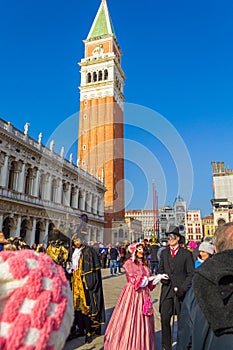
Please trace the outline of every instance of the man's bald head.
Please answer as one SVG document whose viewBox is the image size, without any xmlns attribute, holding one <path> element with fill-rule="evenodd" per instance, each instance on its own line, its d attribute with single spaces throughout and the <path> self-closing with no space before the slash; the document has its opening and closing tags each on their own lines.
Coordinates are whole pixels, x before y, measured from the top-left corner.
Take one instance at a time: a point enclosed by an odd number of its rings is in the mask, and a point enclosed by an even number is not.
<svg viewBox="0 0 233 350">
<path fill-rule="evenodd" d="M 229 250 L 233 249 L 233 222 L 231 222 L 219 227 L 215 232 L 214 237 L 214 241 L 215 249 L 217 253 L 227 250 Z"/>
</svg>

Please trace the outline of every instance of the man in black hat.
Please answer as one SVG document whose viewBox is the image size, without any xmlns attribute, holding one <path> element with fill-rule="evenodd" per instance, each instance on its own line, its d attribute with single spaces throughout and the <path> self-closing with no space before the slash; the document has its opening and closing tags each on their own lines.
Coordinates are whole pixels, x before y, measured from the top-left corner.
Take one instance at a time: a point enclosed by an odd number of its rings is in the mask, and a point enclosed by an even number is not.
<svg viewBox="0 0 233 350">
<path fill-rule="evenodd" d="M 171 325 L 170 325 L 172 316 L 176 314 L 179 318 L 181 303 L 182 302 L 186 292 L 190 288 L 194 269 L 194 263 L 192 255 L 189 251 L 181 247 L 179 243 L 182 237 L 178 227 L 172 227 L 167 234 L 168 238 L 169 248 L 162 251 L 160 261 L 159 270 L 159 274 L 166 274 L 169 276 L 169 280 L 161 280 L 162 284 L 159 310 L 161 315 L 162 337 L 162 350 L 172 350 L 172 336 Z"/>
<path fill-rule="evenodd" d="M 93 340 L 93 336 L 101 334 L 101 324 L 105 324 L 105 312 L 101 272 L 101 265 L 97 254 L 94 248 L 87 245 L 87 227 L 88 218 L 86 214 L 82 214 L 80 223 L 77 228 L 77 232 L 72 236 L 72 243 L 73 247 L 72 262 L 69 266 L 70 272 L 72 271 L 72 278 L 71 278 L 74 301 L 75 317 L 73 329 L 77 324 L 78 328 L 78 334 L 76 331 L 76 336 L 86 336 L 85 342 L 89 343 Z"/>
</svg>

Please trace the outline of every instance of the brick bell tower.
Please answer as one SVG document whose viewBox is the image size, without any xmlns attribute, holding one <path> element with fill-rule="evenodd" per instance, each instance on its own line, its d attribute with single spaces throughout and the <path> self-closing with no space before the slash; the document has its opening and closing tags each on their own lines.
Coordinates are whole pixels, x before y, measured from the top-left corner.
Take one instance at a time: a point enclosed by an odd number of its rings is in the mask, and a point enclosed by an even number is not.
<svg viewBox="0 0 233 350">
<path fill-rule="evenodd" d="M 104 183 L 107 190 L 105 194 L 104 202 L 105 220 L 105 230 L 104 239 L 106 243 L 112 242 L 112 222 L 124 221 L 125 210 L 124 195 L 124 114 L 123 110 L 124 104 L 124 98 L 123 91 L 125 76 L 121 66 L 121 59 L 122 53 L 118 43 L 116 37 L 106 0 L 102 0 L 99 8 L 87 38 L 84 42 L 85 46 L 85 56 L 79 64 L 81 68 L 80 103 L 79 129 L 78 150 L 79 166 L 88 172 L 99 178 L 104 179 Z"/>
</svg>

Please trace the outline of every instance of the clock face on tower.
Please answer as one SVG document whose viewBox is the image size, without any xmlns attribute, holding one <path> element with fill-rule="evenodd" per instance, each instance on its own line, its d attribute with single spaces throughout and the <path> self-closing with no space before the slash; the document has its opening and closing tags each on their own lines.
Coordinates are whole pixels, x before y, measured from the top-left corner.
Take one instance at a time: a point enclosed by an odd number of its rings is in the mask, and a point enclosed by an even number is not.
<svg viewBox="0 0 233 350">
<path fill-rule="evenodd" d="M 176 208 L 176 212 L 184 212 L 185 210 L 184 206 L 177 206 Z"/>
</svg>

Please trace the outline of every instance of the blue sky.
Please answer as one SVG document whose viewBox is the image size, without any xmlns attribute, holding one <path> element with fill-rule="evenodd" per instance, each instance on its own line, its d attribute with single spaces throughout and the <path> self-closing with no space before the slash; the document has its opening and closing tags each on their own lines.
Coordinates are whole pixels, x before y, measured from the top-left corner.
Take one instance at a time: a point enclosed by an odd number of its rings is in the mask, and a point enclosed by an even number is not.
<svg viewBox="0 0 233 350">
<path fill-rule="evenodd" d="M 180 136 L 190 156 L 193 172 L 193 189 L 189 209 L 201 209 L 203 217 L 211 212 L 210 200 L 212 196 L 211 161 L 224 161 L 227 167 L 233 168 L 233 23 L 232 19 L 233 7 L 233 0 L 181 0 L 150 0 L 146 1 L 109 0 L 108 4 L 119 44 L 123 52 L 122 65 L 126 75 L 125 96 L 131 110 L 131 104 L 136 104 L 159 113 L 169 125 L 173 126 L 175 134 Z M 64 120 L 78 111 L 80 74 L 77 64 L 84 56 L 84 46 L 82 41 L 87 35 L 100 4 L 100 0 L 92 0 L 84 3 L 76 0 L 33 0 L 2 0 L 0 15 L 0 40 L 1 44 L 0 67 L 0 117 L 11 122 L 22 131 L 26 121 L 31 123 L 29 134 L 36 139 L 41 130 L 44 144 Z M 158 191 L 160 206 L 167 204 L 172 205 L 175 198 L 179 193 L 185 200 L 186 190 L 179 189 L 177 173 L 182 172 L 181 180 L 184 181 L 184 169 L 180 170 L 172 151 L 151 132 L 127 123 L 128 118 L 126 112 L 126 155 L 125 174 L 127 185 L 127 204 L 129 209 L 150 207 L 151 199 L 147 200 L 148 193 L 151 189 L 151 178 L 155 178 L 155 185 Z M 146 154 L 152 153 L 156 159 L 156 164 L 149 175 L 144 171 L 142 161 L 131 155 L 133 147 L 132 142 L 146 149 Z M 64 140 L 55 140 L 55 150 L 58 144 Z M 140 112 L 139 119 L 143 122 L 144 114 Z M 192 178 L 189 170 L 185 179 Z M 151 125 L 156 126 L 152 116 Z M 173 138 L 172 131 L 169 137 Z"/>
</svg>

